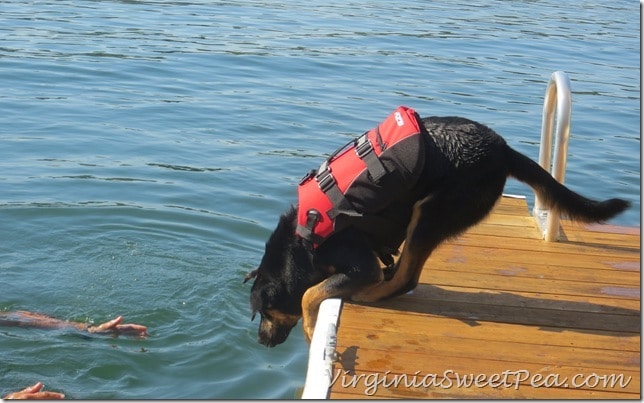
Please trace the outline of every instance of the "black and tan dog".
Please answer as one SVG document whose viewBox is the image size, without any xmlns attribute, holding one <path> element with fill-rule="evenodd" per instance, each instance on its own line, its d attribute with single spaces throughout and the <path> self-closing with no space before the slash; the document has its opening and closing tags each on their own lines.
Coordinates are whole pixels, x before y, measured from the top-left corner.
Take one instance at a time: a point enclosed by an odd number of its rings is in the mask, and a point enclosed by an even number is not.
<svg viewBox="0 0 644 403">
<path fill-rule="evenodd" d="M 266 243 L 265 253 L 259 267 L 247 275 L 244 281 L 255 278 L 250 299 L 253 319 L 258 312 L 261 316 L 258 339 L 261 344 L 271 347 L 284 342 L 299 319 L 303 318 L 303 329 L 307 340 L 311 340 L 320 303 L 326 298 L 335 297 L 370 302 L 402 294 L 416 287 L 424 264 L 434 249 L 447 239 L 460 234 L 486 217 L 501 195 L 508 175 L 531 186 L 546 205 L 572 220 L 583 222 L 598 222 L 607 220 L 628 208 L 629 203 L 618 198 L 599 202 L 583 197 L 554 180 L 550 174 L 529 158 L 509 147 L 502 137 L 484 125 L 459 117 L 430 117 L 422 119 L 424 143 L 424 164 L 420 178 L 410 190 L 397 196 L 395 205 L 406 225 L 403 250 L 396 261 L 374 245 L 374 233 L 355 226 L 349 226 L 335 233 L 316 249 L 312 249 L 305 240 L 296 235 L 297 204 L 281 216 L 277 227 Z M 383 270 L 380 260 L 388 267 Z"/>
</svg>

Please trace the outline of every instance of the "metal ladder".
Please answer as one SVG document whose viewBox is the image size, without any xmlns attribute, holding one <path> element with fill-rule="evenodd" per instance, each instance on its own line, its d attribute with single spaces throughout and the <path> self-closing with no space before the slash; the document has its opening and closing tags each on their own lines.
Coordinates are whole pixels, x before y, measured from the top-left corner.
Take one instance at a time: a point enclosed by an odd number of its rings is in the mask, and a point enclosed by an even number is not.
<svg viewBox="0 0 644 403">
<path fill-rule="evenodd" d="M 542 119 L 542 127 L 539 160 L 539 164 L 545 169 L 559 182 L 563 184 L 565 176 L 568 144 L 570 135 L 571 99 L 570 81 L 566 73 L 557 70 L 551 75 L 545 95 Z M 560 218 L 559 214 L 546 208 L 535 193 L 535 202 L 533 214 L 545 240 L 549 242 L 558 240 L 560 232 Z M 557 118 L 556 125 L 554 151 L 554 160 L 551 167 L 552 153 L 553 128 L 555 123 L 555 105 Z"/>
</svg>

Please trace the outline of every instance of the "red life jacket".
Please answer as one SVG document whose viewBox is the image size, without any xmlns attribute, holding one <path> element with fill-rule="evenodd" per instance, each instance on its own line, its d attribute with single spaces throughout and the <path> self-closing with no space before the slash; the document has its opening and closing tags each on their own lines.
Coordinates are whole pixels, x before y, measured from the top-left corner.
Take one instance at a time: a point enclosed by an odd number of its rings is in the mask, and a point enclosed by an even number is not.
<svg viewBox="0 0 644 403">
<path fill-rule="evenodd" d="M 310 171 L 301 181 L 298 187 L 298 210 L 296 234 L 310 243 L 312 248 L 316 248 L 335 232 L 349 225 L 371 220 L 369 228 L 378 228 L 383 220 L 378 214 L 406 191 L 410 190 L 417 181 L 423 168 L 425 151 L 423 135 L 426 131 L 418 115 L 413 109 L 400 106 L 381 124 L 339 149 L 323 162 L 319 169 Z M 399 233 L 406 228 L 406 223 L 396 223 L 395 239 L 402 239 Z M 386 230 L 393 226 L 383 225 L 381 229 Z M 388 245 L 396 249 L 400 242 L 396 245 Z"/>
</svg>

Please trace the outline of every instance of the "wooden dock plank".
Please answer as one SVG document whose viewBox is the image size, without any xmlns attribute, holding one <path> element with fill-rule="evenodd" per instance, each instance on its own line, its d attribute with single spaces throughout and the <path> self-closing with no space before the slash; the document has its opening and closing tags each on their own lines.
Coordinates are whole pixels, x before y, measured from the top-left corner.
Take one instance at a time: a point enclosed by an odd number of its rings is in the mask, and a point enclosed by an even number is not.
<svg viewBox="0 0 644 403">
<path fill-rule="evenodd" d="M 579 249 L 574 246 L 563 246 L 558 249 L 543 247 L 539 249 L 530 249 L 528 244 L 517 242 L 512 239 L 505 243 L 499 243 L 498 238 L 496 246 L 490 243 L 494 238 L 483 239 L 486 243 L 480 243 L 482 236 L 473 240 L 465 235 L 455 241 L 442 245 L 431 257 L 438 260 L 443 256 L 458 263 L 464 263 L 462 259 L 493 260 L 520 263 L 538 263 L 545 266 L 555 263 L 560 266 L 586 268 L 631 270 L 639 272 L 639 249 L 612 253 L 614 250 L 608 250 L 598 253 L 596 248 L 592 249 L 593 253 L 588 250 Z M 433 260 L 429 264 L 433 267 Z"/>
<path fill-rule="evenodd" d="M 428 260 L 418 287 L 411 293 L 375 304 L 345 303 L 341 314 L 338 335 L 339 360 L 334 365 L 335 381 L 331 389 L 330 398 L 569 398 L 640 399 L 640 229 L 605 226 L 580 226 L 562 221 L 563 240 L 556 243 L 543 242 L 524 200 L 503 198 L 490 217 L 460 237 L 441 246 Z M 480 384 L 458 384 L 469 376 L 480 379 Z M 420 383 L 406 385 L 401 380 L 413 377 Z M 524 380 L 515 384 L 509 381 L 524 376 Z M 506 383 L 492 384 L 505 376 Z M 422 384 L 423 377 L 434 381 Z"/>
<path fill-rule="evenodd" d="M 406 310 L 425 315 L 449 316 L 457 319 L 474 323 L 486 321 L 565 329 L 588 330 L 611 330 L 619 327 L 622 332 L 637 333 L 640 328 L 639 316 L 634 314 L 628 315 L 636 310 L 620 309 L 617 313 L 609 312 L 590 312 L 584 308 L 590 303 L 571 303 L 564 305 L 556 306 L 555 309 L 519 306 L 501 305 L 498 299 L 487 300 L 483 299 L 470 302 L 459 302 L 452 300 L 436 300 L 422 301 L 410 298 L 406 299 L 401 297 L 387 306 L 394 310 Z M 569 305 L 571 309 L 564 309 Z"/>
<path fill-rule="evenodd" d="M 566 255 L 591 256 L 589 255 L 619 258 L 632 258 L 634 253 L 639 254 L 639 243 L 630 247 L 626 247 L 618 245 L 606 245 L 595 243 L 587 243 L 566 241 L 560 242 L 535 242 L 535 239 L 528 239 L 516 237 L 509 240 L 505 243 L 499 244 L 500 238 L 495 235 L 490 235 L 476 234 L 473 230 L 458 238 L 454 243 L 457 244 L 476 246 L 483 248 L 491 248 L 496 254 L 500 250 L 506 250 L 534 252 L 547 253 L 558 255 L 562 254 Z M 564 256 L 564 258 L 570 258 L 573 256 Z"/>
<path fill-rule="evenodd" d="M 458 337 L 418 334 L 401 336 L 400 332 L 385 327 L 378 332 L 364 334 L 363 329 L 352 327 L 345 329 L 344 335 L 359 341 L 359 361 L 361 369 L 380 372 L 393 371 L 400 372 L 411 371 L 428 371 L 436 364 L 436 357 L 457 357 L 466 360 L 476 357 L 478 368 L 481 360 L 505 362 L 507 370 L 515 370 L 529 364 L 537 364 L 543 366 L 554 365 L 581 368 L 591 368 L 595 371 L 612 372 L 622 370 L 637 372 L 639 368 L 639 360 L 632 359 L 634 353 L 630 351 L 551 345 L 538 342 L 536 338 L 519 342 L 487 340 L 483 343 L 479 338 L 470 339 Z M 339 349 L 341 354 L 352 346 L 340 344 Z M 399 363 L 404 356 L 404 366 Z M 454 368 L 448 367 L 443 370 Z"/>
<path fill-rule="evenodd" d="M 481 309 L 471 308 L 475 312 L 489 306 L 495 306 L 525 308 L 541 309 L 545 310 L 598 313 L 639 316 L 639 300 L 597 298 L 590 296 L 577 296 L 562 294 L 521 292 L 504 290 L 500 291 L 473 287 L 460 287 L 448 285 L 437 286 L 425 284 L 420 284 L 412 294 L 398 297 L 395 301 L 390 301 L 388 306 L 402 308 L 406 303 L 410 303 L 410 309 L 416 306 L 425 306 L 424 310 L 419 309 L 419 313 L 430 313 L 426 311 L 446 300 L 456 304 L 465 303 L 476 305 L 481 305 Z M 413 297 L 422 298 L 421 302 Z"/>
<path fill-rule="evenodd" d="M 635 304 L 639 299 L 639 289 L 637 285 L 630 286 L 609 284 L 603 285 L 599 283 L 586 283 L 522 277 L 519 282 L 516 278 L 509 276 L 480 274 L 469 273 L 471 276 L 464 276 L 458 284 L 465 287 L 480 288 L 499 291 L 538 293 L 542 295 L 554 293 L 562 295 L 594 297 L 595 300 L 604 299 L 632 299 Z M 437 285 L 454 285 L 454 271 L 433 270 L 427 280 Z M 425 282 L 425 274 L 420 279 Z"/>
<path fill-rule="evenodd" d="M 398 312 L 392 311 L 388 312 L 377 310 L 383 308 L 356 307 L 344 313 L 342 326 L 348 331 L 352 328 L 363 329 L 366 321 L 372 320 L 371 316 L 367 315 L 366 309 L 372 309 L 376 312 L 381 323 L 373 323 L 370 327 L 381 327 L 386 330 L 395 330 L 398 325 L 405 326 L 407 334 L 416 334 L 431 337 L 444 337 L 525 343 L 539 342 L 548 345 L 556 346 L 577 347 L 625 351 L 639 351 L 640 345 L 639 334 L 626 337 L 621 333 L 610 330 L 587 332 L 584 338 L 578 337 L 577 331 L 564 331 L 560 328 L 554 327 L 527 327 L 523 325 L 491 322 L 487 321 L 457 320 L 438 315 L 416 315 L 410 312 L 405 315 L 396 316 Z M 364 337 L 375 339 L 379 338 L 378 334 L 374 333 L 370 336 L 365 333 Z M 547 340 L 542 338 L 547 334 Z"/>
<path fill-rule="evenodd" d="M 562 266 L 564 265 L 546 265 L 536 262 L 509 262 L 498 259 L 493 259 L 472 260 L 465 270 L 469 273 L 495 275 L 516 278 L 527 278 L 566 281 L 580 281 L 590 283 L 623 285 L 628 286 L 638 283 L 640 275 L 639 271 L 625 270 L 616 277 L 615 272 L 620 268 L 613 268 L 605 264 L 595 268 Z M 442 259 L 438 256 L 431 266 L 446 271 L 458 271 L 463 265 L 462 263 L 454 262 L 449 259 Z M 432 269 L 426 273 L 428 283 L 432 277 Z"/>
</svg>

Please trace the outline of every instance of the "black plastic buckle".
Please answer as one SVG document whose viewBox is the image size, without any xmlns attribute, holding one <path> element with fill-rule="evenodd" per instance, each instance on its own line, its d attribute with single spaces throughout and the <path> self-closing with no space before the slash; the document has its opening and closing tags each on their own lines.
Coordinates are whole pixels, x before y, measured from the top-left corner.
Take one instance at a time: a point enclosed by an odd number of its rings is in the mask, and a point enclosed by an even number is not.
<svg viewBox="0 0 644 403">
<path fill-rule="evenodd" d="M 335 185 L 335 180 L 332 174 L 330 169 L 327 165 L 324 170 L 316 174 L 315 178 L 321 190 L 325 193 Z"/>
<path fill-rule="evenodd" d="M 365 134 L 358 138 L 355 142 L 355 151 L 359 158 L 363 159 L 366 155 L 373 151 L 373 148 L 371 143 L 367 137 L 367 135 Z"/>
<path fill-rule="evenodd" d="M 318 211 L 314 209 L 310 209 L 307 213 L 307 218 L 306 227 L 312 230 L 315 224 L 321 219 L 321 215 Z"/>
</svg>

